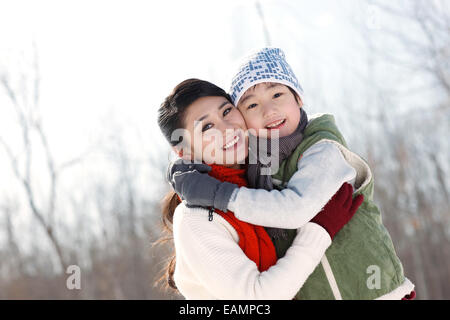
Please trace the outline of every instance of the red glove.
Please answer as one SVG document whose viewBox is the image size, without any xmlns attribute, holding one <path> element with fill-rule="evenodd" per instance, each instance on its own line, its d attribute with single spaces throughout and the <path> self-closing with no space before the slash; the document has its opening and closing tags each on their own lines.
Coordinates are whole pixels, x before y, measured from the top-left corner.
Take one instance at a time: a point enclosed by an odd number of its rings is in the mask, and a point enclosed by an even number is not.
<svg viewBox="0 0 450 320">
<path fill-rule="evenodd" d="M 311 221 L 318 224 L 326 229 L 332 240 L 336 234 L 353 216 L 362 203 L 364 199 L 363 195 L 359 195 L 353 199 L 352 197 L 353 193 L 353 189 L 351 185 L 345 182 L 341 187 L 325 206 Z"/>
</svg>

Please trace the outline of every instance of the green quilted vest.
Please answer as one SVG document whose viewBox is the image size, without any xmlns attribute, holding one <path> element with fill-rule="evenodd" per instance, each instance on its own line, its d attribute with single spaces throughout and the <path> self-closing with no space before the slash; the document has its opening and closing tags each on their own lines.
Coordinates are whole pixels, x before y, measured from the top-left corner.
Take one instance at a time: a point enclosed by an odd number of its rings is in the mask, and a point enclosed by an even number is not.
<svg viewBox="0 0 450 320">
<path fill-rule="evenodd" d="M 355 185 L 355 195 L 364 194 L 364 201 L 352 219 L 337 234 L 325 254 L 327 262 L 322 261 L 310 276 L 295 297 L 297 299 L 334 299 L 338 298 L 347 299 L 374 299 L 391 292 L 405 282 L 402 265 L 396 254 L 391 238 L 383 224 L 380 212 L 373 200 L 373 177 L 362 186 Z M 284 188 L 291 177 L 297 170 L 297 163 L 302 154 L 310 147 L 321 140 L 332 140 L 346 147 L 346 142 L 336 126 L 333 115 L 325 114 L 310 120 L 305 130 L 303 140 L 290 156 L 281 164 L 277 173 L 272 176 L 274 185 L 278 184 L 278 188 Z M 274 240 L 278 258 L 283 257 L 296 235 L 296 230 L 287 230 L 289 238 Z"/>
</svg>

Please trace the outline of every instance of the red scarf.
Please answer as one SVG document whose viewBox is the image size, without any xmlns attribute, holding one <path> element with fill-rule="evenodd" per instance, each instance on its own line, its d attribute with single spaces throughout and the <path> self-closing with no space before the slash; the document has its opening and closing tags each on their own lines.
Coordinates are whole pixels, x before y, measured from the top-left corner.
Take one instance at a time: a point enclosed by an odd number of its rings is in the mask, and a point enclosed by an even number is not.
<svg viewBox="0 0 450 320">
<path fill-rule="evenodd" d="M 262 272 L 268 269 L 276 263 L 277 258 L 275 248 L 265 229 L 261 226 L 253 225 L 239 220 L 235 217 L 234 213 L 228 210 L 226 213 L 215 208 L 215 212 L 219 214 L 229 223 L 234 227 L 239 237 L 239 245 L 249 259 L 255 262 L 260 272 Z M 225 181 L 236 184 L 240 187 L 247 186 L 246 173 L 246 169 L 235 169 L 213 164 L 209 164 L 212 169 L 209 173 L 209 175 L 221 181 Z"/>
</svg>

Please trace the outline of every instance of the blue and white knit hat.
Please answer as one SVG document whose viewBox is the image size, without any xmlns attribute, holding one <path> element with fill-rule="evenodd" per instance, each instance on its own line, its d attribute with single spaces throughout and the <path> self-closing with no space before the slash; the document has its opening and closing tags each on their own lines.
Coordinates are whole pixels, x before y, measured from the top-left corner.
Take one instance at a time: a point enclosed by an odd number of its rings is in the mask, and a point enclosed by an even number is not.
<svg viewBox="0 0 450 320">
<path fill-rule="evenodd" d="M 285 54 L 280 48 L 264 48 L 247 57 L 232 80 L 230 95 L 235 106 L 237 106 L 238 103 L 243 94 L 251 87 L 259 83 L 266 82 L 273 82 L 283 84 L 295 90 L 303 101 L 303 90 L 290 66 L 285 59 Z"/>
</svg>

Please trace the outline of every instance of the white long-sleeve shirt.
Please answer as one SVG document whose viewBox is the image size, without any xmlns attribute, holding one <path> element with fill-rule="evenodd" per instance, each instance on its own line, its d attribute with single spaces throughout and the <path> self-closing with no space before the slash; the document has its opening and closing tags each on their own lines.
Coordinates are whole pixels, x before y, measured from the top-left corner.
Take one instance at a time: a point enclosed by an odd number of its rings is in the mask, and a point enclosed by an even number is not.
<svg viewBox="0 0 450 320">
<path fill-rule="evenodd" d="M 311 220 L 325 205 L 346 181 L 354 185 L 358 170 L 360 176 L 359 180 L 368 181 L 371 175 L 370 169 L 360 157 L 342 146 L 330 140 L 325 140 L 315 144 L 305 151 L 298 163 L 298 169 L 290 179 L 285 189 L 279 190 L 252 189 L 244 187 L 235 190 L 227 208 L 232 211 L 238 219 L 250 223 L 267 227 L 294 229 L 301 227 Z"/>
<path fill-rule="evenodd" d="M 314 223 L 308 223 L 298 230 L 296 238 L 284 257 L 278 260 L 276 264 L 264 272 L 260 272 L 254 262 L 248 258 L 238 244 L 239 240 L 238 234 L 232 226 L 218 214 L 213 213 L 213 221 L 208 221 L 208 210 L 201 208 L 189 208 L 182 203 L 175 209 L 173 224 L 173 230 L 176 255 L 176 265 L 174 275 L 175 282 L 181 294 L 188 299 L 292 299 L 319 263 L 326 250 L 331 243 L 330 235 L 320 226 Z"/>
</svg>

